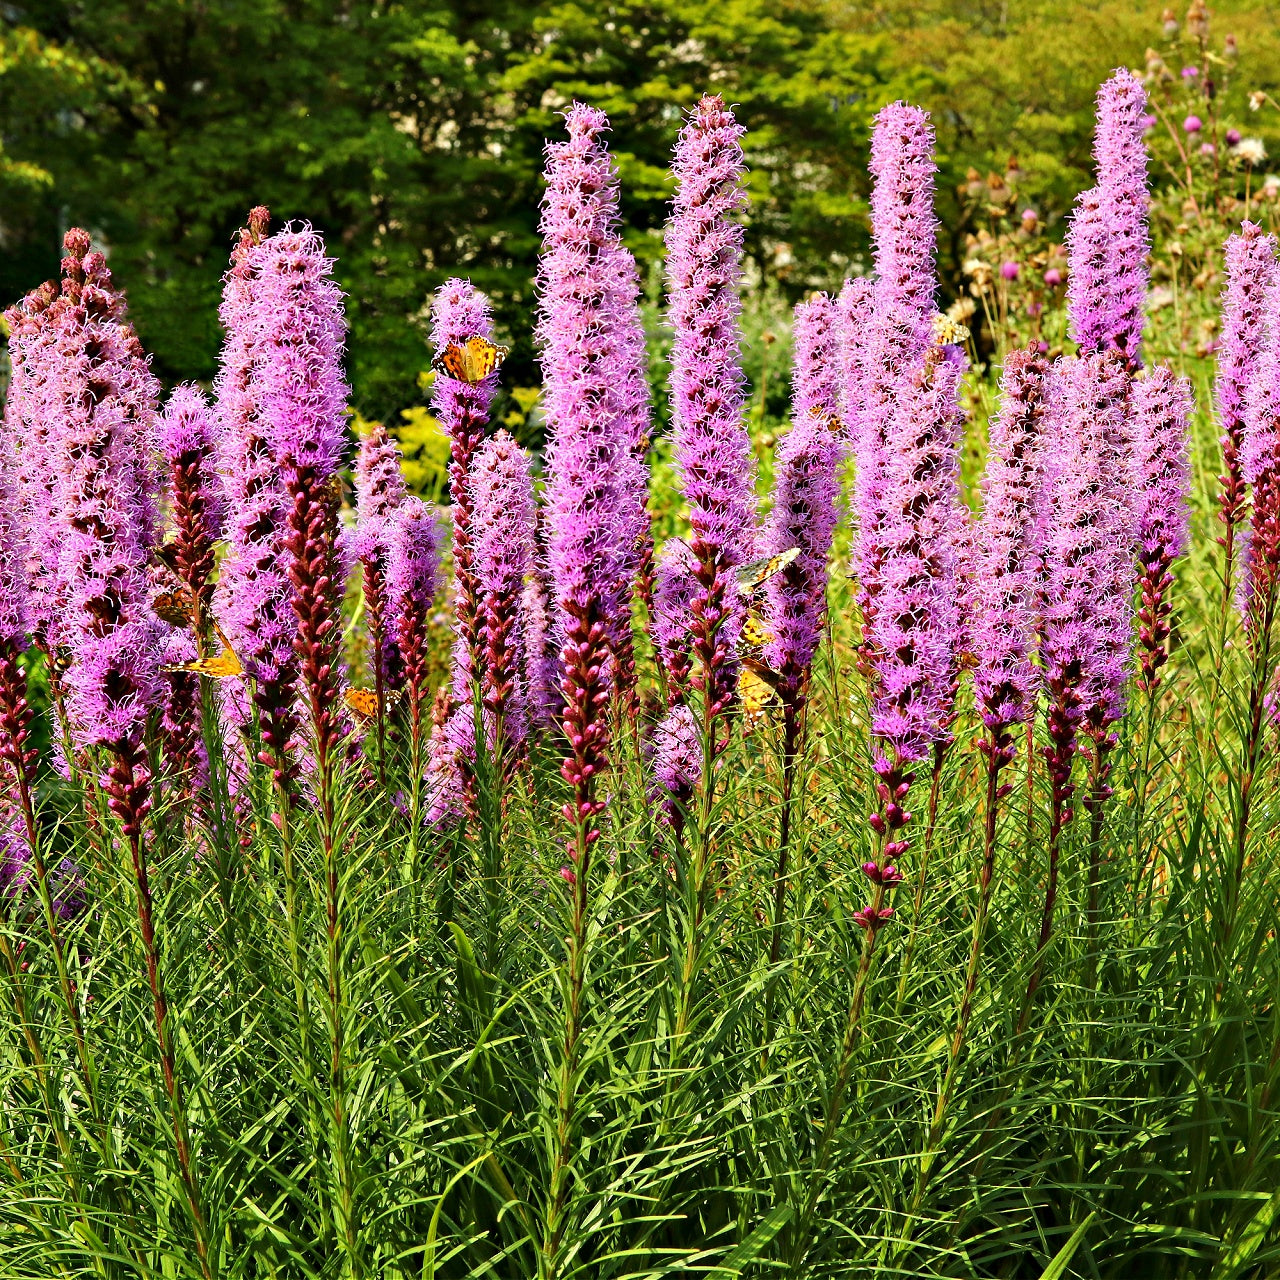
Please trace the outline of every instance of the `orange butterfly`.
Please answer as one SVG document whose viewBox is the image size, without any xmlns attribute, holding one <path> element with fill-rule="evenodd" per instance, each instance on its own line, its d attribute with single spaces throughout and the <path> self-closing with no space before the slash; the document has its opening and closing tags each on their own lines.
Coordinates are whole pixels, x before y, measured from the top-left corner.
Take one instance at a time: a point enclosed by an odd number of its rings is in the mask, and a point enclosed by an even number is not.
<svg viewBox="0 0 1280 1280">
<path fill-rule="evenodd" d="M 749 733 L 763 721 L 767 708 L 779 689 L 780 677 L 767 666 L 749 657 L 743 657 L 738 682 L 738 692 L 742 702 L 745 731 Z"/>
<path fill-rule="evenodd" d="M 368 722 L 377 716 L 377 691 L 352 687 L 344 690 L 343 699 L 346 706 L 360 721 Z M 398 701 L 401 690 L 384 692 L 384 701 L 389 710 Z"/>
<path fill-rule="evenodd" d="M 432 362 L 433 369 L 438 373 L 471 385 L 477 384 L 497 371 L 510 353 L 510 348 L 495 344 L 483 336 L 473 335 L 464 339 L 462 343 L 450 343 L 436 355 Z"/>
<path fill-rule="evenodd" d="M 188 588 L 181 586 L 175 589 L 158 595 L 152 603 L 152 611 L 163 621 L 174 627 L 187 628 L 195 624 L 195 600 Z"/>
<path fill-rule="evenodd" d="M 214 623 L 214 629 L 223 647 L 222 652 L 213 657 L 196 660 L 188 663 L 176 664 L 163 668 L 168 671 L 184 671 L 217 679 L 223 679 L 239 676 L 244 673 L 243 665 L 222 630 Z"/>
</svg>

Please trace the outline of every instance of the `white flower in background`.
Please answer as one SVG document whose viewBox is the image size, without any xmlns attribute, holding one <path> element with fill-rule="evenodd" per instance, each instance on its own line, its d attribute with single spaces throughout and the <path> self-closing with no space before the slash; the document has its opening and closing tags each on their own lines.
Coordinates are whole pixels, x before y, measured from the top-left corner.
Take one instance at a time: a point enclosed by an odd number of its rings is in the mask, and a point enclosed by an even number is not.
<svg viewBox="0 0 1280 1280">
<path fill-rule="evenodd" d="M 1252 167 L 1256 167 L 1266 159 L 1266 151 L 1262 139 L 1251 137 L 1241 139 L 1232 149 L 1232 154 L 1244 163 Z"/>
</svg>

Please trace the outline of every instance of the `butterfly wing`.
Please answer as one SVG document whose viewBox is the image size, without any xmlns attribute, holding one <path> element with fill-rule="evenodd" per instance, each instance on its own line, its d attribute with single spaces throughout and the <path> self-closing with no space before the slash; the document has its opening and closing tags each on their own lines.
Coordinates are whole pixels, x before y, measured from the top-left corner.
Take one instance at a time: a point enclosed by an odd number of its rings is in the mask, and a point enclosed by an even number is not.
<svg viewBox="0 0 1280 1280">
<path fill-rule="evenodd" d="M 231 648 L 225 646 L 221 653 L 213 657 L 164 668 L 171 671 L 184 671 L 216 679 L 224 679 L 242 675 L 243 667 L 238 657 Z"/>
<path fill-rule="evenodd" d="M 475 385 L 498 370 L 509 354 L 509 348 L 495 344 L 481 335 L 471 335 L 459 343 L 448 343 L 433 359 L 432 365 L 436 372 L 469 385 Z"/>
<path fill-rule="evenodd" d="M 356 688 L 347 688 L 343 694 L 343 699 L 346 706 L 359 720 L 367 722 L 376 716 L 378 707 L 376 691 Z"/>
<path fill-rule="evenodd" d="M 767 708 L 779 689 L 780 677 L 764 664 L 749 658 L 744 658 L 738 680 L 738 691 L 743 709 L 745 730 L 750 733 L 763 721 Z"/>
<path fill-rule="evenodd" d="M 159 594 L 152 603 L 152 610 L 159 619 L 174 627 L 187 628 L 194 624 L 195 604 L 190 592 L 184 587 Z"/>
<path fill-rule="evenodd" d="M 751 649 L 760 650 L 774 639 L 774 634 L 757 611 L 751 610 L 744 622 L 740 637 L 742 644 Z"/>
<path fill-rule="evenodd" d="M 751 592 L 795 560 L 799 553 L 799 547 L 792 547 L 780 553 L 739 566 L 736 571 L 737 582 L 740 590 L 745 593 Z"/>
</svg>

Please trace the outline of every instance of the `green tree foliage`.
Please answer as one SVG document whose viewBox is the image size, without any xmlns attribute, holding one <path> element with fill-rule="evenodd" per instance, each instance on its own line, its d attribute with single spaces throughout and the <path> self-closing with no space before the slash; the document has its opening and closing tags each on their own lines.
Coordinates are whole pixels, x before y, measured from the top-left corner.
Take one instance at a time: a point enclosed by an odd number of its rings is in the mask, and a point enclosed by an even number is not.
<svg viewBox="0 0 1280 1280">
<path fill-rule="evenodd" d="M 623 0 L 607 3 L 409 0 L 93 0 L 29 0 L 0 8 L 0 292 L 5 302 L 55 272 L 59 234 L 70 221 L 89 225 L 108 248 L 158 372 L 168 380 L 212 377 L 219 340 L 215 303 L 231 240 L 251 204 L 266 203 L 278 219 L 309 218 L 326 234 L 351 302 L 351 375 L 358 409 L 383 419 L 420 400 L 424 308 L 431 291 L 450 274 L 465 273 L 495 298 L 501 328 L 514 345 L 513 385 L 538 382 L 530 336 L 542 146 L 574 96 L 607 109 L 623 174 L 628 241 L 651 272 L 660 259 L 670 151 L 683 108 L 707 87 L 724 93 L 746 127 L 753 207 L 748 242 L 751 277 L 784 303 L 864 265 L 868 119 L 883 103 L 905 95 L 933 109 L 940 139 L 945 269 L 957 283 L 972 214 L 958 193 L 970 168 L 1001 171 L 1015 152 L 1026 177 L 1019 188 L 1054 219 L 1088 178 L 1092 96 L 1098 80 L 1120 61 L 1137 66 L 1160 31 L 1159 5 L 1118 0 L 1081 7 L 1038 0 L 954 4 L 947 0 L 888 0 L 873 7 L 822 0 Z M 1219 27 L 1234 23 L 1256 87 L 1278 78 L 1280 47 L 1261 2 L 1232 0 L 1217 7 Z"/>
</svg>

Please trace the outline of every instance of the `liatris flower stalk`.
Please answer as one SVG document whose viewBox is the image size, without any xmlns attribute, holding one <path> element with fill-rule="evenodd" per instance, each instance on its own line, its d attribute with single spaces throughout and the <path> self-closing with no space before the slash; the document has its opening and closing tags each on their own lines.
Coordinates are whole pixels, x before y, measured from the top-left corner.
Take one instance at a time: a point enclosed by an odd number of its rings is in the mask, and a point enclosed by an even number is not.
<svg viewBox="0 0 1280 1280">
<path fill-rule="evenodd" d="M 650 762 L 656 785 L 654 797 L 662 802 L 666 820 L 673 830 L 678 845 L 681 839 L 685 813 L 700 779 L 703 760 L 698 724 L 690 707 L 678 702 L 655 727 L 649 748 Z"/>
<path fill-rule="evenodd" d="M 491 402 L 498 381 L 496 372 L 476 383 L 466 383 L 438 371 L 432 389 L 432 409 L 451 441 L 449 476 L 453 532 L 452 546 L 456 587 L 455 608 L 460 645 L 459 656 L 465 658 L 466 668 L 458 673 L 455 683 L 468 688 L 480 665 L 480 625 L 471 554 L 472 532 L 469 479 L 472 456 L 483 440 Z M 452 278 L 437 292 L 433 305 L 431 343 L 438 353 L 473 336 L 491 339 L 492 321 L 488 302 L 468 281 Z"/>
<path fill-rule="evenodd" d="M 1019 1036 L 1025 1029 L 1040 981 L 1052 932 L 1062 832 L 1072 818 L 1072 769 L 1082 732 L 1091 740 L 1092 768 L 1087 805 L 1096 822 L 1107 795 L 1108 752 L 1114 743 L 1112 727 L 1123 714 L 1132 639 L 1132 599 L 1134 587 L 1133 526 L 1124 443 L 1125 416 L 1130 379 L 1122 356 L 1109 352 L 1064 362 L 1055 372 L 1047 424 L 1046 490 L 1039 540 L 1044 572 L 1041 654 L 1049 699 L 1047 760 L 1051 784 L 1048 874 L 1037 956 L 1018 1021 Z M 1088 913 L 1091 925 L 1096 921 L 1098 886 L 1098 840 L 1091 840 Z"/>
<path fill-rule="evenodd" d="M 775 555 L 797 548 L 797 557 L 765 583 L 765 619 L 771 638 L 764 650 L 765 663 L 781 676 L 780 692 L 783 709 L 783 775 L 778 864 L 775 874 L 774 927 L 770 955 L 775 963 L 780 949 L 792 812 L 792 792 L 809 671 L 819 642 L 826 604 L 827 561 L 838 516 L 839 468 L 844 453 L 838 416 L 843 370 L 839 354 L 843 335 L 837 303 L 823 294 L 795 308 L 792 427 L 777 449 L 774 502 L 759 545 L 762 555 Z"/>
<path fill-rule="evenodd" d="M 744 131 L 718 96 L 706 95 L 692 112 L 677 140 L 673 165 L 677 188 L 667 232 L 669 316 L 674 335 L 670 356 L 674 454 L 683 493 L 688 503 L 699 590 L 692 603 L 694 650 L 698 665 L 692 681 L 702 700 L 700 718 L 710 760 L 720 752 L 718 720 L 731 704 L 735 689 L 735 650 L 743 613 L 731 570 L 751 554 L 755 540 L 754 457 L 744 420 L 745 380 L 740 364 L 739 285 L 744 230 L 737 217 L 748 201 L 742 184 L 745 170 L 740 139 Z M 704 808 L 709 811 L 713 777 L 708 767 L 703 776 Z"/>
<path fill-rule="evenodd" d="M 1167 643 L 1170 632 L 1172 565 L 1186 550 L 1189 534 L 1190 467 L 1188 453 L 1188 428 L 1193 405 L 1190 383 L 1162 365 L 1133 384 L 1130 404 L 1132 465 L 1135 488 L 1140 607 L 1138 615 L 1140 655 L 1139 687 L 1153 693 L 1160 683 L 1159 670 L 1168 659 Z"/>
<path fill-rule="evenodd" d="M 492 747 L 501 775 L 508 771 L 527 736 L 529 717 L 524 679 L 524 639 L 520 607 L 525 577 L 535 570 L 536 513 L 529 459 L 506 430 L 497 432 L 476 454 L 471 469 L 472 505 L 476 523 L 473 547 L 473 560 L 485 658 L 482 682 L 482 703 L 493 719 L 494 740 Z"/>
<path fill-rule="evenodd" d="M 49 452 L 51 431 L 55 430 L 58 375 L 56 340 L 57 315 L 66 304 L 52 283 L 46 283 L 5 312 L 11 373 L 4 413 L 5 438 L 12 455 L 16 515 L 21 529 L 29 587 L 27 613 L 31 634 L 46 658 L 56 697 L 60 697 L 58 652 L 59 640 L 54 630 L 59 611 L 57 571 L 56 474 Z"/>
<path fill-rule="evenodd" d="M 263 746 L 262 761 L 272 769 L 282 824 L 286 824 L 291 787 L 297 771 L 289 753 L 297 726 L 296 696 L 297 664 L 293 646 L 296 624 L 290 604 L 292 593 L 284 544 L 289 502 L 262 411 L 264 356 L 259 340 L 262 261 L 257 252 L 266 236 L 270 216 L 265 208 L 254 208 L 232 254 L 219 313 L 227 336 L 215 385 L 220 441 L 219 471 L 225 487 L 225 529 L 228 546 L 215 591 L 215 612 L 244 666 Z M 247 699 L 225 698 L 224 709 L 234 718 L 248 705 Z"/>
<path fill-rule="evenodd" d="M 105 788 L 110 808 L 118 816 L 133 865 L 139 926 L 153 999 L 156 1035 L 178 1159 L 202 1273 L 211 1278 L 206 1226 L 188 1141 L 183 1093 L 176 1072 L 174 1040 L 154 922 L 144 824 L 151 805 L 151 781 L 142 740 L 147 718 L 162 696 L 159 623 L 148 607 L 147 570 L 155 519 L 146 446 L 151 443 L 158 388 L 101 253 L 91 252 L 88 234 L 76 228 L 66 233 L 63 266 L 63 308 L 58 317 L 57 341 L 60 371 L 58 433 L 50 438 L 50 457 L 57 469 L 62 547 L 59 572 L 66 591 L 59 631 L 71 654 L 67 678 L 71 729 L 80 748 L 106 754 L 110 761 Z"/>
<path fill-rule="evenodd" d="M 1069 263 L 1068 306 L 1072 335 L 1085 355 L 1112 349 L 1122 353 L 1131 372 L 1141 367 L 1141 342 L 1148 277 L 1146 261 L 1150 246 L 1148 218 L 1147 159 L 1144 139 L 1147 98 L 1140 80 L 1126 69 L 1120 69 L 1098 90 L 1095 147 L 1099 185 L 1079 198 L 1067 240 Z"/>
<path fill-rule="evenodd" d="M 360 564 L 370 650 L 370 664 L 377 704 L 376 731 L 379 775 L 385 790 L 386 723 L 386 690 L 400 687 L 400 665 L 395 640 L 387 631 L 386 569 L 387 545 L 390 519 L 405 499 L 407 491 L 400 464 L 400 451 L 382 424 L 376 423 L 360 443 L 355 475 L 357 522 L 352 550 Z"/>
<path fill-rule="evenodd" d="M 1233 844 L 1233 864 L 1228 874 L 1221 940 L 1222 962 L 1228 963 L 1246 860 L 1248 839 L 1268 698 L 1275 667 L 1275 625 L 1280 596 L 1280 279 L 1273 279 L 1263 304 L 1267 328 L 1246 405 L 1242 458 L 1243 477 L 1252 487 L 1253 504 L 1240 595 L 1245 634 L 1252 663 L 1247 729 L 1239 777 L 1239 798 Z"/>
<path fill-rule="evenodd" d="M 650 618 L 650 633 L 658 659 L 660 676 L 664 683 L 669 709 L 686 699 L 690 691 L 693 668 L 693 621 L 692 604 L 700 590 L 697 575 L 697 562 L 687 543 L 682 540 L 673 540 L 665 544 L 658 559 L 653 609 Z"/>
<path fill-rule="evenodd" d="M 1236 531 L 1246 512 L 1246 488 L 1242 455 L 1246 417 L 1267 340 L 1268 319 L 1267 306 L 1280 270 L 1276 260 L 1276 236 L 1264 234 L 1258 225 L 1245 220 L 1239 233 L 1228 238 L 1225 248 L 1226 287 L 1222 300 L 1222 328 L 1215 388 L 1215 396 L 1224 470 L 1220 478 L 1219 519 L 1226 527 L 1220 541 L 1224 548 L 1224 585 L 1221 648 L 1230 607 L 1236 546 Z"/>
<path fill-rule="evenodd" d="M 987 735 L 977 745 L 987 760 L 983 859 L 978 878 L 978 897 L 966 975 L 946 1070 L 923 1153 L 911 1210 L 918 1208 L 932 1170 L 969 1025 L 994 887 L 999 802 L 1009 793 L 1010 784 L 1000 782 L 1001 771 L 1014 759 L 1017 744 L 1010 730 L 1033 719 L 1040 672 L 1031 660 L 1035 641 L 1037 554 L 1031 534 L 1040 481 L 1048 365 L 1033 347 L 1008 355 L 1002 375 L 1000 410 L 991 422 L 988 458 L 983 482 L 984 506 L 976 541 L 977 562 L 968 603 L 975 661 L 974 676 L 977 704 Z"/>
<path fill-rule="evenodd" d="M 216 472 L 216 436 L 211 412 L 202 392 L 191 385 L 175 388 L 158 423 L 158 444 L 168 472 L 169 516 L 175 534 L 167 549 L 167 561 L 180 584 L 181 609 L 190 609 L 190 621 L 198 639 L 186 647 L 203 649 L 210 635 L 209 618 L 213 595 L 216 542 L 221 533 L 222 495 Z M 167 691 L 163 728 L 167 755 L 185 798 L 202 792 L 207 772 L 206 749 L 200 734 L 200 677 L 182 670 L 170 670 L 165 676 Z M 192 651 L 174 659 L 173 666 L 198 655 Z"/>
<path fill-rule="evenodd" d="M 539 562 L 527 579 L 522 590 L 520 609 L 524 634 L 523 653 L 524 667 L 523 674 L 531 729 L 543 729 L 555 724 L 561 709 L 561 697 L 559 692 L 558 659 L 559 647 L 554 636 L 548 585 L 539 554 Z"/>
<path fill-rule="evenodd" d="M 624 483 L 633 440 L 619 427 L 616 392 L 626 336 L 615 323 L 619 295 L 616 238 L 616 171 L 598 137 L 607 124 L 602 114 L 577 104 L 566 115 L 568 142 L 547 144 L 546 187 L 542 210 L 543 257 L 537 277 L 541 301 L 539 324 L 549 436 L 546 511 L 549 561 L 562 646 L 563 726 L 570 750 L 560 769 L 573 794 L 563 811 L 573 830 L 565 879 L 571 894 L 566 984 L 565 1037 L 560 1070 L 560 1110 L 542 1249 L 548 1274 L 558 1274 L 575 1146 L 578 1062 L 582 1029 L 591 856 L 600 835 L 595 823 L 604 806 L 595 793 L 595 780 L 606 764 L 613 641 L 627 623 L 622 588 L 634 563 L 635 495 Z"/>
<path fill-rule="evenodd" d="M 914 777 L 913 765 L 930 756 L 936 743 L 948 736 L 953 704 L 957 624 L 955 515 L 958 503 L 958 388 L 962 369 L 955 350 L 940 346 L 933 337 L 936 225 L 932 204 L 934 178 L 933 133 L 925 111 L 895 102 L 876 115 L 871 150 L 873 236 L 877 277 L 871 314 L 858 363 L 859 465 L 866 461 L 870 474 L 859 477 L 860 539 L 875 538 L 859 552 L 860 563 L 876 565 L 876 595 L 864 623 L 864 657 L 870 671 L 877 809 L 868 819 L 875 836 L 875 854 L 862 868 L 872 887 L 872 900 L 853 917 L 865 933 L 835 1079 L 829 1095 L 809 1193 L 800 1215 L 792 1253 L 793 1269 L 801 1265 L 860 1035 L 862 1012 L 880 931 L 893 916 L 887 897 L 903 881 L 898 862 L 911 846 L 905 832 L 912 815 L 904 806 Z M 916 901 L 923 896 L 923 866 Z"/>
<path fill-rule="evenodd" d="M 421 820 L 421 802 L 424 760 L 428 648 L 427 619 L 439 585 L 441 534 L 437 514 L 420 499 L 406 498 L 388 520 L 386 585 L 389 631 L 395 640 L 402 666 L 410 734 L 410 871 L 415 870 Z"/>
<path fill-rule="evenodd" d="M 347 389 L 341 366 L 345 331 L 341 294 L 319 236 L 306 224 L 297 229 L 287 227 L 251 250 L 257 288 L 253 308 L 257 331 L 259 411 L 288 497 L 284 547 L 295 626 L 294 647 L 310 720 L 313 779 L 324 867 L 329 1027 L 332 1053 L 329 1077 L 333 1153 L 338 1192 L 334 1209 L 341 1244 L 354 1271 L 359 1269 L 359 1228 L 345 1087 L 345 1029 L 340 839 L 337 811 L 337 747 L 343 732 L 338 683 L 338 661 L 341 636 L 340 601 L 345 575 L 337 549 L 337 496 L 333 482 L 343 453 Z"/>
</svg>

